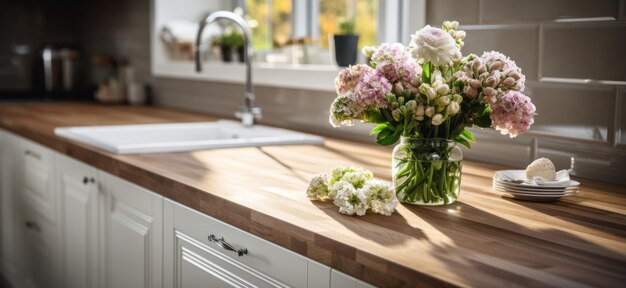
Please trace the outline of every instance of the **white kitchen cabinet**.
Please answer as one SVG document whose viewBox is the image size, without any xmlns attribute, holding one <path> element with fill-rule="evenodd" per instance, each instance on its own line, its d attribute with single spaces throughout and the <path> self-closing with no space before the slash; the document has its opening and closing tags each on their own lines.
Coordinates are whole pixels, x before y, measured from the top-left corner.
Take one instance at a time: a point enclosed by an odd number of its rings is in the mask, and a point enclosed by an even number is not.
<svg viewBox="0 0 626 288">
<path fill-rule="evenodd" d="M 56 287 L 58 272 L 56 263 L 58 254 L 57 244 L 58 230 L 55 217 L 56 207 L 56 200 L 54 186 L 54 151 L 21 137 L 15 137 L 16 152 L 15 175 L 16 182 L 13 197 L 18 200 L 14 207 L 17 207 L 16 216 L 18 229 L 15 237 L 17 244 L 15 248 L 18 254 L 17 268 L 19 277 L 16 281 L 18 287 Z"/>
<path fill-rule="evenodd" d="M 164 247 L 166 247 L 164 257 L 164 285 L 171 287 L 308 287 L 309 263 L 316 263 L 302 256 L 213 218 L 166 199 L 164 203 Z M 325 277 L 323 268 L 312 266 L 320 277 Z"/>
<path fill-rule="evenodd" d="M 163 197 L 131 183 L 101 171 L 99 175 L 102 191 L 106 196 L 105 218 L 106 226 L 105 233 L 106 237 L 105 254 L 105 286 L 113 288 L 120 287 L 162 287 L 162 280 L 163 272 L 162 261 Z"/>
<path fill-rule="evenodd" d="M 17 137 L 0 129 L 0 271 L 4 276 L 13 286 L 17 286 L 18 274 L 18 244 L 16 236 L 19 230 L 17 220 L 15 208 L 18 202 L 14 195 L 17 188 L 17 184 L 15 180 L 17 175 L 16 141 Z"/>
<path fill-rule="evenodd" d="M 158 195 L 143 188 L 22 138 L 0 130 L 0 188 L 1 242 L 0 259 L 4 276 L 16 287 L 176 287 L 344 287 L 367 288 L 372 286 L 249 233 Z"/>
<path fill-rule="evenodd" d="M 98 287 L 99 279 L 100 238 L 99 229 L 99 196 L 97 170 L 87 165 L 68 157 L 57 154 L 57 186 L 59 198 L 60 224 L 61 235 L 60 239 L 61 263 L 60 275 L 61 287 L 73 288 Z"/>
<path fill-rule="evenodd" d="M 348 275 L 333 269 L 332 268 L 331 275 L 331 283 L 330 287 L 333 288 L 373 288 L 376 286 L 373 286 L 357 279 Z"/>
</svg>

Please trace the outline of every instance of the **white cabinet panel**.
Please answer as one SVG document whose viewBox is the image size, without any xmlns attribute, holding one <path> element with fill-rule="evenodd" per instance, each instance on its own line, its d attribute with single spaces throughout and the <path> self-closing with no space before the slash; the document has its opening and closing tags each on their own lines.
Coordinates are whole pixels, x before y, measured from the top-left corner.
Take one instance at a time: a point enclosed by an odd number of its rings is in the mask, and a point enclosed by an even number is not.
<svg viewBox="0 0 626 288">
<path fill-rule="evenodd" d="M 22 249 L 19 264 L 21 266 L 22 282 L 18 287 L 34 287 L 41 288 L 56 287 L 55 283 L 54 248 L 56 228 L 45 219 L 41 215 L 30 208 L 25 206 L 17 206 L 21 208 L 21 215 L 20 220 L 23 224 L 19 239 Z"/>
<path fill-rule="evenodd" d="M 15 198 L 16 180 L 15 182 L 16 173 L 17 159 L 15 156 L 17 149 L 15 146 L 16 137 L 11 134 L 0 130 L 0 271 L 9 282 L 16 286 L 18 273 L 17 267 L 18 251 L 17 247 L 18 243 L 16 236 L 18 233 L 18 228 L 15 210 L 17 201 Z"/>
<path fill-rule="evenodd" d="M 331 288 L 373 288 L 376 286 L 373 286 L 343 273 L 336 270 L 332 269 L 331 274 Z"/>
<path fill-rule="evenodd" d="M 330 277 L 331 269 L 327 266 L 312 260 L 308 260 L 308 288 L 326 288 L 330 287 Z"/>
<path fill-rule="evenodd" d="M 97 174 L 95 169 L 75 160 L 61 155 L 57 155 L 57 168 L 58 190 L 60 201 L 61 250 L 62 254 L 61 267 L 61 287 L 98 287 L 98 249 L 99 245 L 98 228 L 98 199 Z"/>
<path fill-rule="evenodd" d="M 162 197 L 138 186 L 103 172 L 100 175 L 102 191 L 107 195 L 107 202 L 105 210 L 106 224 L 106 287 L 162 287 Z"/>
<path fill-rule="evenodd" d="M 53 223 L 55 218 L 54 212 L 55 202 L 53 181 L 54 173 L 54 152 L 45 147 L 25 139 L 18 139 L 18 149 L 17 153 L 20 162 L 19 183 L 19 194 L 25 204 L 33 208 Z"/>
<path fill-rule="evenodd" d="M 234 227 L 166 199 L 164 206 L 165 226 L 164 247 L 173 247 L 165 251 L 164 260 L 165 286 L 184 287 L 208 287 L 204 281 L 208 281 L 218 287 L 307 287 L 308 259 L 290 251 Z M 212 234 L 219 238 L 223 238 L 236 249 L 247 249 L 247 254 L 240 256 L 235 252 L 226 250 L 215 242 L 210 242 L 207 237 Z"/>
</svg>

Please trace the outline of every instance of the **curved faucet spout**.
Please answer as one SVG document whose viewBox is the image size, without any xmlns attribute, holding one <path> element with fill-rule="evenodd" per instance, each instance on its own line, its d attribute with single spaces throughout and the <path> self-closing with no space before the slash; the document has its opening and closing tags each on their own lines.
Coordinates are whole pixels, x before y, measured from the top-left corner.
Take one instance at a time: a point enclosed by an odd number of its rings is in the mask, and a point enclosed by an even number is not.
<svg viewBox="0 0 626 288">
<path fill-rule="evenodd" d="M 244 60 L 246 68 L 245 85 L 245 89 L 243 105 L 241 107 L 235 114 L 239 118 L 241 119 L 244 126 L 252 126 L 255 118 L 260 118 L 261 116 L 260 108 L 252 106 L 255 96 L 253 92 L 252 81 L 252 61 L 253 57 L 252 40 L 252 36 L 251 31 L 246 21 L 240 16 L 232 12 L 226 11 L 218 11 L 213 13 L 212 13 L 200 22 L 195 44 L 195 67 L 197 72 L 202 72 L 201 50 L 200 48 L 202 43 L 201 38 L 203 32 L 206 26 L 220 19 L 227 19 L 235 23 L 241 28 L 243 35 Z"/>
</svg>

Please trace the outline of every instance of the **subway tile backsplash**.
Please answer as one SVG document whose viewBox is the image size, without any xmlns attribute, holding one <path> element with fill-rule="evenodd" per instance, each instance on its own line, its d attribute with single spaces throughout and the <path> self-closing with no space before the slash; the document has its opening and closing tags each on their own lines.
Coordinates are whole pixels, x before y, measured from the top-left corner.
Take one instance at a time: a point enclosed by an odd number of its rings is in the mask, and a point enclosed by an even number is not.
<svg viewBox="0 0 626 288">
<path fill-rule="evenodd" d="M 620 81 L 626 81 L 626 22 L 609 21 L 611 22 L 587 22 L 548 24 L 542 25 L 541 48 L 541 76 L 553 78 L 567 78 Z"/>
<path fill-rule="evenodd" d="M 532 130 L 547 133 L 558 136 L 602 142 L 608 144 L 608 132 L 614 120 L 613 115 L 614 108 L 613 103 L 615 96 L 616 88 L 606 85 L 595 85 L 548 83 L 529 82 L 529 94 L 537 108 L 537 115 Z"/>
<path fill-rule="evenodd" d="M 481 23 L 507 23 L 518 22 L 525 23 L 533 21 L 548 21 L 560 19 L 585 18 L 611 17 L 616 20 L 619 16 L 619 10 L 620 0 L 515 0 L 482 0 L 481 10 Z"/>
<path fill-rule="evenodd" d="M 522 68 L 523 72 L 529 81 L 538 80 L 539 25 L 533 24 L 528 25 L 474 25 L 462 27 L 467 33 L 465 41 L 465 45 L 463 49 L 464 53 L 472 53 L 480 55 L 485 51 L 496 50 L 505 54 L 515 60 L 517 65 Z"/>
<path fill-rule="evenodd" d="M 626 57 L 626 0 L 523 0 L 438 1 L 428 0 L 427 5 L 427 23 L 436 25 L 446 19 L 459 20 L 467 32 L 466 45 L 463 51 L 479 54 L 484 50 L 497 50 L 513 58 L 527 76 L 527 93 L 536 105 L 538 114 L 529 134 L 513 141 L 505 141 L 494 131 L 476 129 L 478 144 L 465 152 L 466 157 L 522 167 L 535 157 L 548 157 L 554 160 L 559 168 L 569 166 L 570 157 L 576 158 L 578 176 L 587 177 L 626 184 L 622 175 L 626 174 L 626 91 Z M 594 84 L 586 79 L 600 80 L 603 84 Z"/>
<path fill-rule="evenodd" d="M 461 1 L 455 0 L 427 0 L 426 6 L 427 24 L 435 26 L 442 26 L 443 21 L 452 19 L 456 20 L 465 25 L 472 24 L 479 24 L 480 0 L 465 0 Z"/>
</svg>

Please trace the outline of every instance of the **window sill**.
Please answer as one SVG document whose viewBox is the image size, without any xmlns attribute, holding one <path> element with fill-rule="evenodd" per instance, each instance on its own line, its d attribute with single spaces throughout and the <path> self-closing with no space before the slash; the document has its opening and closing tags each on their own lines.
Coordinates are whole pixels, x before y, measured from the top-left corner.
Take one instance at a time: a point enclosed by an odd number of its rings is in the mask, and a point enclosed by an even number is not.
<svg viewBox="0 0 626 288">
<path fill-rule="evenodd" d="M 333 66 L 317 65 L 302 65 L 298 66 L 261 63 L 253 63 L 253 70 L 252 79 L 254 85 L 268 86 L 323 91 L 335 91 L 334 80 L 341 68 Z M 196 73 L 192 62 L 176 61 L 165 61 L 156 63 L 152 67 L 152 74 L 157 77 L 197 80 L 205 80 L 230 83 L 244 83 L 245 79 L 245 66 L 240 63 L 222 63 L 216 62 L 204 64 L 202 73 Z"/>
</svg>

